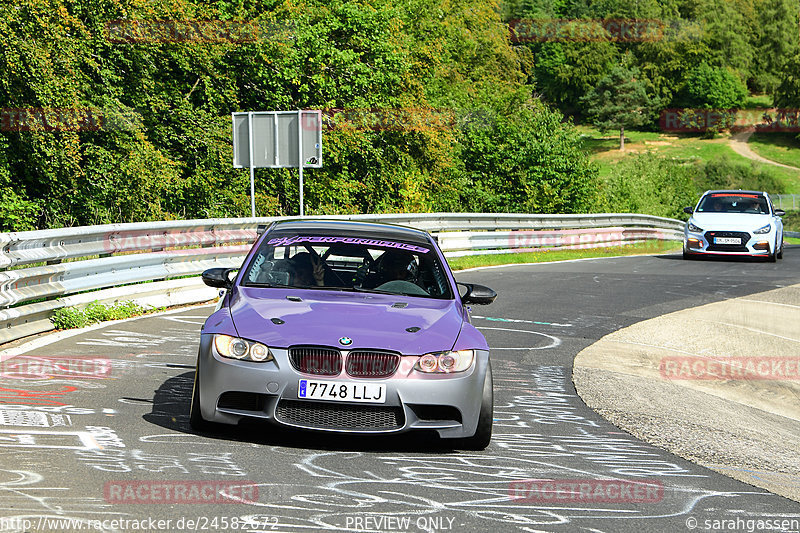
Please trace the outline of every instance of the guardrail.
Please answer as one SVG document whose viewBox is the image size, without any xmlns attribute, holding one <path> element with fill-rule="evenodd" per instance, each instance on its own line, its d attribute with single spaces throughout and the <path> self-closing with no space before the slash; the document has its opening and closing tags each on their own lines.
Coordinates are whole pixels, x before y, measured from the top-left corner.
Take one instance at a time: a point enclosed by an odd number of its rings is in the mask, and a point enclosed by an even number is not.
<svg viewBox="0 0 800 533">
<path fill-rule="evenodd" d="M 257 236 L 257 226 L 284 219 L 276 217 L 259 218 L 192 220 L 105 225 L 0 234 L 0 339 L 0 344 L 53 329 L 50 318 L 58 308 L 84 305 L 93 301 L 108 303 L 127 299 L 158 307 L 207 301 L 217 296 L 217 290 L 204 286 L 197 276 L 205 269 L 215 267 L 238 267 Z M 415 227 L 435 234 L 447 257 L 476 254 L 530 251 L 549 247 L 580 248 L 617 245 L 651 239 L 671 240 L 682 238 L 683 223 L 674 219 L 632 214 L 560 215 L 435 213 L 431 214 L 399 214 L 324 216 L 312 218 L 385 222 Z"/>
<path fill-rule="evenodd" d="M 800 194 L 770 194 L 770 198 L 771 198 L 775 207 L 779 209 L 788 210 L 796 210 L 800 209 Z"/>
</svg>

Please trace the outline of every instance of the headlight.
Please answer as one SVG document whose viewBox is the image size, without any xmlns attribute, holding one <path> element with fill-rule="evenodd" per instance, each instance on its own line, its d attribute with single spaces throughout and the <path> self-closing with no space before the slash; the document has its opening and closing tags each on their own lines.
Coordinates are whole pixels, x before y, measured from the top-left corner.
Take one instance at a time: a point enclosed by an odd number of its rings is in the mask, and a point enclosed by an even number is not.
<svg viewBox="0 0 800 533">
<path fill-rule="evenodd" d="M 688 230 L 691 232 L 698 233 L 702 233 L 703 231 L 703 229 L 697 226 L 692 223 L 689 223 L 688 226 Z"/>
<path fill-rule="evenodd" d="M 474 359 L 474 350 L 461 350 L 459 351 L 451 351 L 431 353 L 423 355 L 418 361 L 415 366 L 415 370 L 427 373 L 448 373 L 461 372 L 470 368 Z"/>
<path fill-rule="evenodd" d="M 768 224 L 758 229 L 753 232 L 755 234 L 766 234 L 770 232 L 771 230 L 771 225 Z"/>
<path fill-rule="evenodd" d="M 239 338 L 219 334 L 214 336 L 214 342 L 217 352 L 223 357 L 241 360 L 245 360 L 259 362 L 270 361 L 273 357 L 268 347 L 260 343 L 249 341 Z"/>
</svg>

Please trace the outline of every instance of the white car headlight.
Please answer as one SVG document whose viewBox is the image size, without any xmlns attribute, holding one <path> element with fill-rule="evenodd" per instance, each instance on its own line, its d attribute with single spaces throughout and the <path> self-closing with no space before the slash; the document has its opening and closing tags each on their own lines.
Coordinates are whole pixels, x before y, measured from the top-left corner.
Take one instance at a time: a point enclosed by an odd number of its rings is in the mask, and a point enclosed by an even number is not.
<svg viewBox="0 0 800 533">
<path fill-rule="evenodd" d="M 687 228 L 690 232 L 697 233 L 702 233 L 704 230 L 701 228 L 690 222 L 687 227 Z"/>
<path fill-rule="evenodd" d="M 228 358 L 258 362 L 271 361 L 273 357 L 271 352 L 268 347 L 263 344 L 243 339 L 221 334 L 214 335 L 214 344 L 217 351 L 221 356 Z"/>
<path fill-rule="evenodd" d="M 772 225 L 768 224 L 758 229 L 753 232 L 755 234 L 766 234 L 770 232 L 771 230 L 771 226 Z"/>
<path fill-rule="evenodd" d="M 458 351 L 448 351 L 425 354 L 419 359 L 414 368 L 419 371 L 427 373 L 448 373 L 461 372 L 470 368 L 474 359 L 474 350 L 462 350 Z"/>
</svg>

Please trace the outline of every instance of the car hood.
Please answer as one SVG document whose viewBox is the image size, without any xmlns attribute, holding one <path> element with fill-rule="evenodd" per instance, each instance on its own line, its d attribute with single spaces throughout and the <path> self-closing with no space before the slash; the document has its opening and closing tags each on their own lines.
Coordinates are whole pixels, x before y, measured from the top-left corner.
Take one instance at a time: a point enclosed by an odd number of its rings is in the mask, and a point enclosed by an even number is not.
<svg viewBox="0 0 800 533">
<path fill-rule="evenodd" d="M 693 213 L 692 218 L 694 224 L 706 230 L 726 230 L 751 231 L 759 228 L 771 222 L 772 217 L 768 214 L 726 213 Z"/>
<path fill-rule="evenodd" d="M 462 312 L 456 301 L 420 298 L 369 293 L 339 292 L 334 291 L 239 287 L 230 309 L 234 324 L 239 336 L 275 347 L 284 348 L 294 345 L 321 345 L 345 348 L 338 340 L 345 336 L 353 340 L 347 349 L 366 348 L 389 350 L 409 355 L 418 355 L 430 352 L 452 349 L 462 327 Z M 419 328 L 410 332 L 406 328 Z"/>
</svg>

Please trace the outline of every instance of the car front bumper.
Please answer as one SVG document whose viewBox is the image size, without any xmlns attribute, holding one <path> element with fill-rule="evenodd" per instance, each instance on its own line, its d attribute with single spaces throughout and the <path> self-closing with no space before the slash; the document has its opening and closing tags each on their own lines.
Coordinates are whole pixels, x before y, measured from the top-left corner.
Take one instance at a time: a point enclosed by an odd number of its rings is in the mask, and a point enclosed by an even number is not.
<svg viewBox="0 0 800 533">
<path fill-rule="evenodd" d="M 697 254 L 727 256 L 739 256 L 766 257 L 775 253 L 776 233 L 775 229 L 765 234 L 755 234 L 750 232 L 726 230 L 715 230 L 711 229 L 700 233 L 685 231 L 683 245 L 684 251 L 689 254 Z M 719 238 L 725 239 L 736 238 L 740 240 L 740 244 L 736 245 L 728 244 L 717 244 Z"/>
<path fill-rule="evenodd" d="M 198 357 L 198 373 L 200 408 L 203 418 L 208 421 L 233 425 L 246 418 L 259 419 L 283 426 L 341 433 L 378 434 L 425 430 L 434 430 L 443 438 L 460 438 L 473 436 L 476 430 L 482 399 L 483 386 L 489 359 L 488 350 L 476 350 L 474 363 L 468 371 L 450 374 L 426 374 L 412 369 L 419 357 L 405 355 L 393 377 L 382 379 L 350 377 L 343 373 L 338 376 L 323 376 L 300 373 L 290 364 L 288 349 L 271 349 L 274 360 L 258 363 L 224 358 L 215 351 L 212 334 L 202 334 Z M 339 401 L 306 400 L 298 397 L 298 386 L 301 379 L 354 383 L 382 383 L 386 385 L 386 403 L 363 403 Z"/>
</svg>

